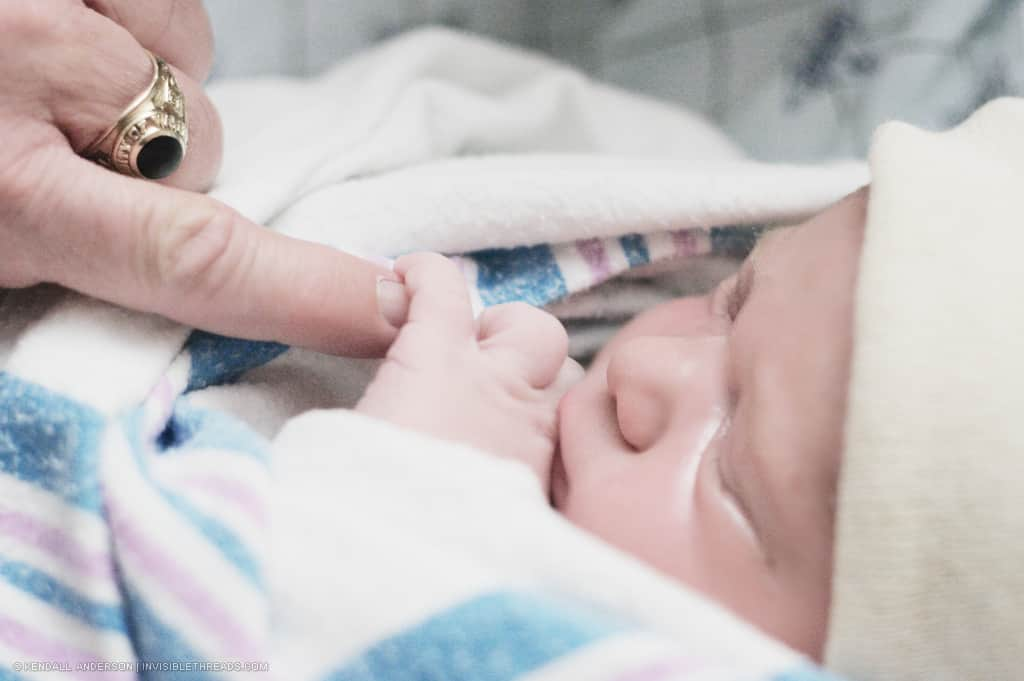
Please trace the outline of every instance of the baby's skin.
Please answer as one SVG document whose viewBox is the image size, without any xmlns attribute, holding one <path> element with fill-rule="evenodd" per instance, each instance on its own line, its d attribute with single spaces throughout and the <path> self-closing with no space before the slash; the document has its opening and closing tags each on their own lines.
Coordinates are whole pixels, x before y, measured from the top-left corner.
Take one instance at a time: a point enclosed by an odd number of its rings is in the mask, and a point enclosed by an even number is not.
<svg viewBox="0 0 1024 681">
<path fill-rule="evenodd" d="M 564 392 L 584 375 L 581 366 L 567 356 L 568 339 L 562 324 L 547 312 L 521 302 L 489 307 L 475 320 L 465 281 L 456 266 L 444 257 L 430 252 L 399 257 L 393 268 L 403 280 L 410 299 L 407 320 L 355 410 L 410 428 L 526 463 L 547 489 L 557 434 L 557 405 Z"/>
<path fill-rule="evenodd" d="M 862 190 L 797 227 L 775 230 L 763 238 L 738 272 L 706 296 L 674 300 L 639 315 L 602 349 L 581 380 L 580 367 L 566 357 L 567 339 L 561 325 L 547 313 L 521 304 L 490 308 L 474 324 L 467 292 L 458 270 L 438 255 L 409 255 L 395 263 L 411 297 L 409 319 L 357 409 L 398 424 L 526 463 L 550 493 L 555 507 L 575 524 L 708 596 L 798 650 L 820 660 L 826 634 L 831 578 L 834 506 L 851 350 L 854 297 L 867 193 Z"/>
</svg>

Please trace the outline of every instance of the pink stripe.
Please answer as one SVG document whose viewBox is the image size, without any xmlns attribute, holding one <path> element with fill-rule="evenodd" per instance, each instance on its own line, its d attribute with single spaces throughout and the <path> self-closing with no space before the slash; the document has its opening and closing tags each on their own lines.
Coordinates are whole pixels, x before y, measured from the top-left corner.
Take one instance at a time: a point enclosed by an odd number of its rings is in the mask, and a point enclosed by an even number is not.
<svg viewBox="0 0 1024 681">
<path fill-rule="evenodd" d="M 262 652 L 248 637 L 227 611 L 216 602 L 211 593 L 206 590 L 172 559 L 148 541 L 143 532 L 133 525 L 126 514 L 121 511 L 119 504 L 108 498 L 108 506 L 115 543 L 133 555 L 148 578 L 159 583 L 189 610 L 207 622 L 209 631 L 213 632 L 224 645 L 223 656 L 234 659 L 259 659 Z M 173 546 L 173 538 L 163 537 L 161 543 Z"/>
<path fill-rule="evenodd" d="M 79 678 L 96 679 L 134 679 L 134 674 L 130 672 L 106 671 L 75 671 L 76 663 L 103 663 L 102 659 L 55 641 L 35 631 L 12 619 L 0 615 L 0 640 L 24 656 L 24 661 L 48 662 L 69 665 L 71 674 Z"/>
<path fill-rule="evenodd" d="M 25 515 L 9 511 L 0 511 L 0 535 L 16 539 L 51 554 L 54 558 L 84 575 L 94 578 L 113 579 L 113 571 L 110 557 L 105 553 L 90 554 L 76 543 L 74 537 L 63 531 L 47 526 L 35 519 Z"/>
<path fill-rule="evenodd" d="M 703 255 L 709 252 L 709 244 L 706 231 L 702 229 L 687 229 L 671 233 L 674 247 L 675 257 L 690 257 L 698 255 Z"/>
<path fill-rule="evenodd" d="M 576 242 L 576 247 L 580 255 L 589 266 L 594 283 L 602 282 L 610 276 L 610 265 L 605 248 L 604 243 L 598 239 L 589 239 Z"/>
<path fill-rule="evenodd" d="M 211 475 L 198 476 L 185 477 L 182 482 L 186 485 L 200 489 L 220 497 L 238 508 L 245 513 L 261 528 L 266 528 L 268 521 L 265 507 L 260 497 L 244 486 L 235 481 Z"/>
<path fill-rule="evenodd" d="M 631 671 L 617 678 L 616 681 L 660 681 L 676 675 L 691 674 L 706 667 L 703 662 L 687 658 L 675 658 L 657 662 L 636 670 Z"/>
</svg>

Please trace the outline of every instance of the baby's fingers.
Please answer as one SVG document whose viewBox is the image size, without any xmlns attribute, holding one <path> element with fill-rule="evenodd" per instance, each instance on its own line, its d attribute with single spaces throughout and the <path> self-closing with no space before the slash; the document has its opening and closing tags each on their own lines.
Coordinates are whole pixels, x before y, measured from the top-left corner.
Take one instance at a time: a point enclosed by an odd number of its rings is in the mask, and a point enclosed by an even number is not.
<svg viewBox="0 0 1024 681">
<path fill-rule="evenodd" d="M 545 393 L 557 403 L 567 391 L 584 378 L 585 374 L 585 369 L 575 360 L 570 357 L 566 357 L 556 376 L 554 381 L 545 389 Z"/>
<path fill-rule="evenodd" d="M 567 356 L 568 337 L 562 324 L 552 315 L 528 304 L 516 302 L 497 306 L 488 309 L 480 316 L 478 337 L 480 348 L 493 356 L 501 356 L 502 360 L 512 363 L 518 371 L 522 372 L 531 386 L 540 389 L 548 388 L 556 380 Z"/>
<path fill-rule="evenodd" d="M 394 264 L 394 272 L 403 278 L 409 301 L 407 324 L 415 324 L 420 327 L 433 329 L 439 340 L 461 341 L 474 338 L 475 330 L 472 308 L 466 283 L 459 269 L 451 260 L 437 253 L 418 253 L 401 257 Z"/>
</svg>

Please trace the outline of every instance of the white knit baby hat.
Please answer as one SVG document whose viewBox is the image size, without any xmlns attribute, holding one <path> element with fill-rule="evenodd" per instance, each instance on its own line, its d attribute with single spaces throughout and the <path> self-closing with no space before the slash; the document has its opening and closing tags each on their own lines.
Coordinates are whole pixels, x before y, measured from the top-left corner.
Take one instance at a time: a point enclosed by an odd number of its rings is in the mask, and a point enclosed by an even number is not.
<svg viewBox="0 0 1024 681">
<path fill-rule="evenodd" d="M 833 597 L 825 665 L 857 681 L 902 681 L 908 679 L 987 681 L 1024 678 L 1024 100 L 1004 99 L 987 104 L 959 127 L 943 133 L 925 132 L 900 123 L 885 124 L 876 132 L 871 151 L 872 182 L 857 292 L 854 345 L 843 460 L 837 504 Z"/>
</svg>

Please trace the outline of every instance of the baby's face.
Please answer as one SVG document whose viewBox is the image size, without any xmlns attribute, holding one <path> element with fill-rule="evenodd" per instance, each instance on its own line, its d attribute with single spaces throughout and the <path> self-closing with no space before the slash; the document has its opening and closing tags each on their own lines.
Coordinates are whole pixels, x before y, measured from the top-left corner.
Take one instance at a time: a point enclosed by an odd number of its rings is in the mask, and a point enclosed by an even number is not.
<svg viewBox="0 0 1024 681">
<path fill-rule="evenodd" d="M 854 290 L 863 231 L 865 195 L 860 192 L 801 225 L 766 234 L 738 273 L 706 297 L 675 300 L 641 315 L 620 332 L 595 359 L 584 380 L 563 397 L 560 407 L 560 460 L 556 459 L 552 483 L 553 503 L 573 522 L 711 597 L 796 648 L 818 658 L 823 647 L 829 604 L 835 488 L 840 458 L 851 345 Z"/>
</svg>

